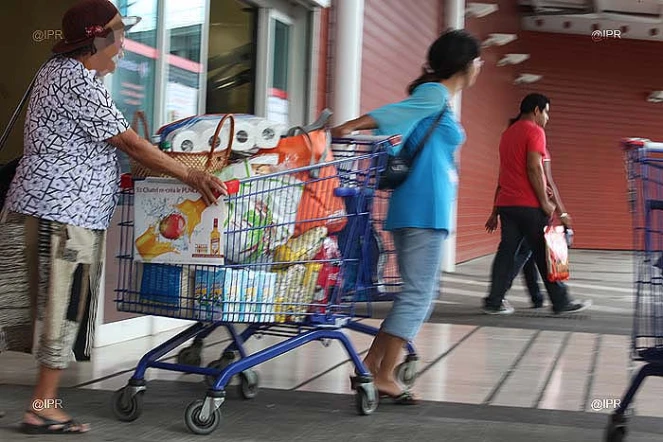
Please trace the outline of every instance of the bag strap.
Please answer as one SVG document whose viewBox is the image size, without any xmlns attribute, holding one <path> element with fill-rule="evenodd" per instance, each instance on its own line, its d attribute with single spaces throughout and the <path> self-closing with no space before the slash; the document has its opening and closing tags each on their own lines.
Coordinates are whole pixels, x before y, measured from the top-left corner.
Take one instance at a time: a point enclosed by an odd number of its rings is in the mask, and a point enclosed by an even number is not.
<svg viewBox="0 0 663 442">
<path fill-rule="evenodd" d="M 11 118 L 0 139 L 0 151 L 2 151 L 7 140 L 15 124 L 18 119 L 23 108 L 28 99 L 33 88 L 37 78 L 39 74 L 44 67 L 54 56 L 51 56 L 37 71 L 28 87 L 15 110 Z"/>
<path fill-rule="evenodd" d="M 426 135 L 419 144 L 411 157 L 412 163 L 422 150 L 440 121 L 446 112 L 448 108 L 448 103 L 439 114 L 435 120 L 430 126 L 428 130 Z"/>
</svg>

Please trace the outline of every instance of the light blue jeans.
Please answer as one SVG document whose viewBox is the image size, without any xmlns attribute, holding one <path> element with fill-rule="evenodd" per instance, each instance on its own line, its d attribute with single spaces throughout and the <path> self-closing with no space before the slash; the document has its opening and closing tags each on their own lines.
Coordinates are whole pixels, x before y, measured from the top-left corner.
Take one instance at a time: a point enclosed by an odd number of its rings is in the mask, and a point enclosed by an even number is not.
<svg viewBox="0 0 663 442">
<path fill-rule="evenodd" d="M 419 331 L 423 323 L 428 320 L 432 311 L 432 305 L 438 294 L 439 273 L 442 261 L 443 244 L 448 234 L 447 230 L 422 229 L 418 228 L 406 228 L 393 231 L 393 236 L 399 270 L 402 281 L 402 289 L 395 297 L 392 309 L 382 325 L 382 331 L 386 333 L 411 342 Z"/>
</svg>

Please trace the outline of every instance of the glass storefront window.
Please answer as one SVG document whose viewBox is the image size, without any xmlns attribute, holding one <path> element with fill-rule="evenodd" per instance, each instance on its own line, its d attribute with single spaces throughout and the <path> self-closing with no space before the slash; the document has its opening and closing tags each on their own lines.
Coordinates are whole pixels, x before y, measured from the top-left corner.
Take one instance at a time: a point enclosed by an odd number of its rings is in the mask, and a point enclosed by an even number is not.
<svg viewBox="0 0 663 442">
<path fill-rule="evenodd" d="M 115 71 L 112 76 L 111 91 L 118 108 L 131 123 L 137 111 L 142 111 L 146 117 L 149 132 L 155 131 L 153 119 L 155 100 L 156 67 L 158 54 L 157 47 L 157 20 L 158 0 L 116 0 L 115 3 L 122 16 L 139 16 L 143 19 L 126 33 L 124 48 L 124 57 L 119 60 Z M 123 172 L 129 171 L 128 157 L 121 153 L 120 159 Z M 149 138 L 151 133 L 143 134 L 142 126 L 137 128 L 140 134 Z"/>
<path fill-rule="evenodd" d="M 206 15 L 206 0 L 166 0 L 165 15 L 169 53 L 167 63 L 167 81 L 165 91 L 164 123 L 168 123 L 183 118 L 198 114 L 200 97 L 200 85 L 203 68 L 201 61 L 201 45 Z"/>
</svg>

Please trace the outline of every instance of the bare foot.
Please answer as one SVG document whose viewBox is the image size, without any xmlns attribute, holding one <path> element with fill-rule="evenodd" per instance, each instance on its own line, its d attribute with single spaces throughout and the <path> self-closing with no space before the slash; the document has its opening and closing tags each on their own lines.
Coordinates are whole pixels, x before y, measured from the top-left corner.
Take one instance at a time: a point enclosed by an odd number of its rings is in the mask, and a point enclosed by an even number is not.
<svg viewBox="0 0 663 442">
<path fill-rule="evenodd" d="M 391 397 L 397 397 L 403 393 L 404 389 L 393 379 L 387 379 L 379 377 L 375 377 L 374 384 L 378 390 L 382 395 L 387 395 Z"/>
</svg>

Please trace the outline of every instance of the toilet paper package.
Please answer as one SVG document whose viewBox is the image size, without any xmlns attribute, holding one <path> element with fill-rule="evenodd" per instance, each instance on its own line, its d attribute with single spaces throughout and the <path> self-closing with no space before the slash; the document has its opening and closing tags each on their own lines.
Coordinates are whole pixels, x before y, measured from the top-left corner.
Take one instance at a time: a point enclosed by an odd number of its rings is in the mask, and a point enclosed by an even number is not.
<svg viewBox="0 0 663 442">
<path fill-rule="evenodd" d="M 217 149 L 225 149 L 228 145 L 229 139 L 233 136 L 232 150 L 240 152 L 246 152 L 256 149 L 272 149 L 277 147 L 281 138 L 287 131 L 287 127 L 280 123 L 274 122 L 264 118 L 248 114 L 233 114 L 235 125 L 233 134 L 230 133 L 230 123 L 224 124 L 219 134 Z M 212 114 L 192 117 L 167 125 L 160 129 L 161 142 L 167 141 L 171 143 L 173 151 L 196 153 L 209 151 L 214 134 L 219 123 L 225 115 L 221 114 Z"/>
<path fill-rule="evenodd" d="M 237 118 L 235 122 L 235 130 L 234 139 L 232 147 L 233 151 L 245 152 L 254 149 L 256 142 L 256 127 L 248 118 Z"/>
<path fill-rule="evenodd" d="M 172 137 L 170 140 L 174 152 L 185 152 L 189 153 L 194 152 L 201 147 L 201 142 L 196 132 L 189 130 L 183 130 L 181 131 L 173 132 Z"/>
<path fill-rule="evenodd" d="M 240 119 L 250 122 L 253 126 L 253 128 L 255 143 L 255 147 L 262 149 L 272 149 L 277 147 L 281 137 L 286 132 L 286 128 L 284 125 L 267 120 L 268 119 L 252 116 L 245 116 Z"/>
</svg>

